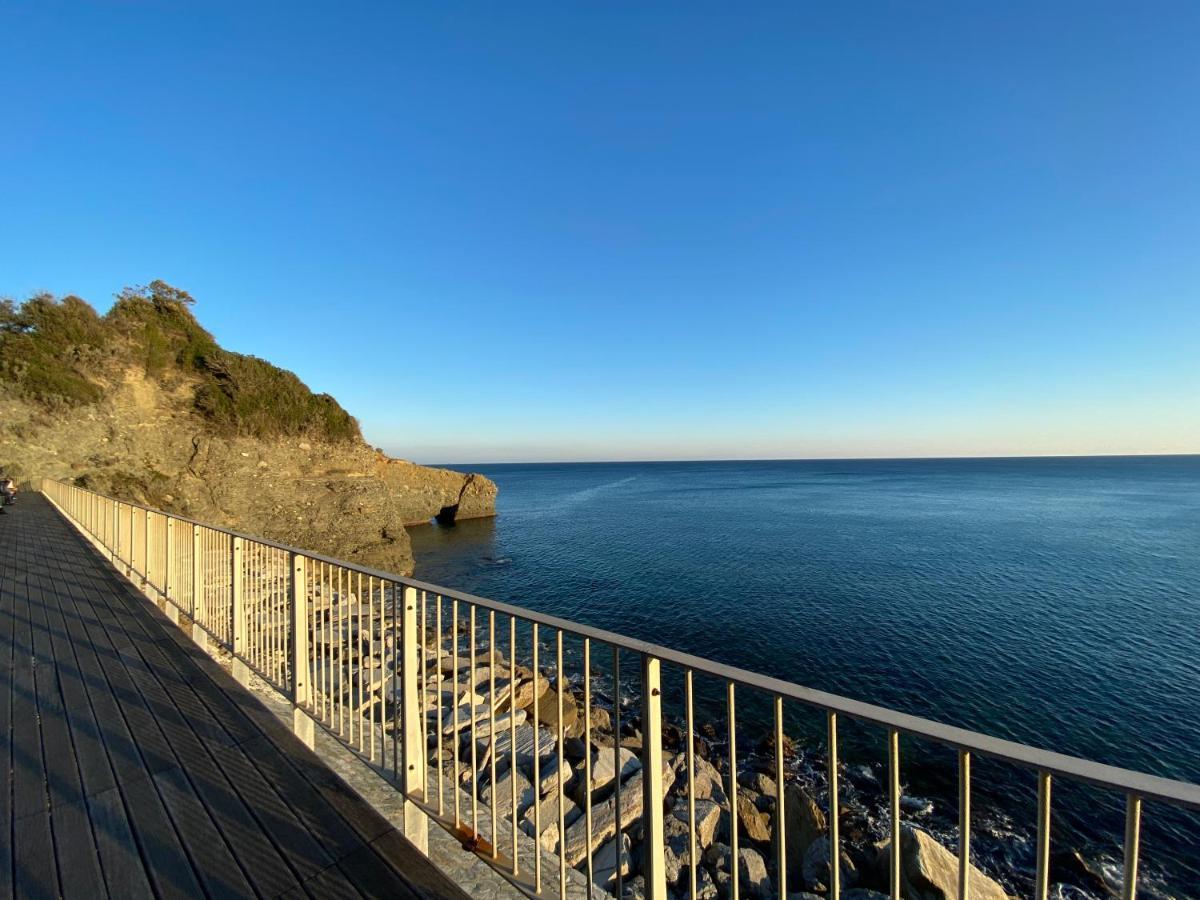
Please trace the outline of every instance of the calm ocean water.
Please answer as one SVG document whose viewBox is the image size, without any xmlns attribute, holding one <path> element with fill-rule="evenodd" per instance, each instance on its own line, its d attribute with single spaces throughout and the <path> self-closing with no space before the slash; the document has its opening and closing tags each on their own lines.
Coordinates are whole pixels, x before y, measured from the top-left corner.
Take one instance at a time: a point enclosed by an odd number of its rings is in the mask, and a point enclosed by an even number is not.
<svg viewBox="0 0 1200 900">
<path fill-rule="evenodd" d="M 825 690 L 1019 741 L 1184 780 L 1200 781 L 1200 457 L 1177 457 L 503 465 L 455 467 L 482 471 L 501 486 L 497 519 L 413 530 L 417 577 L 628 634 Z M 977 770 L 975 806 L 1017 865 L 1029 862 L 1027 823 L 1034 821 L 1034 777 L 986 764 Z M 1078 847 L 1097 860 L 1116 855 L 1123 808 L 1120 799 L 1055 784 L 1056 845 Z M 1144 859 L 1149 872 L 1171 868 L 1170 889 L 1187 896 L 1200 881 L 1200 815 L 1163 815 L 1153 804 L 1146 810 Z M 953 753 L 912 746 L 905 777 L 949 814 Z M 816 745 L 822 721 L 798 711 L 794 729 Z M 867 763 L 879 738 L 864 730 L 849 741 Z"/>
</svg>

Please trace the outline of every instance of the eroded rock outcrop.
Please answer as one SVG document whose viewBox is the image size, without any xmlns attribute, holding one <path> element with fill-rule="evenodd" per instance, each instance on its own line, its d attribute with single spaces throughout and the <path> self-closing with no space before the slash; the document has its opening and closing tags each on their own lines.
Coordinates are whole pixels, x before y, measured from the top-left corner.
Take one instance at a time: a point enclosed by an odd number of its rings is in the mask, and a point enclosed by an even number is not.
<svg viewBox="0 0 1200 900">
<path fill-rule="evenodd" d="M 426 467 L 390 457 L 363 441 L 356 421 L 329 396 L 311 392 L 296 376 L 259 359 L 222 350 L 191 314 L 189 295 L 157 281 L 147 288 L 127 290 L 104 317 L 79 298 L 33 297 L 20 306 L 0 302 L 0 466 L 19 480 L 46 477 L 70 481 L 109 495 L 386 570 L 410 575 L 414 566 L 406 526 L 428 523 L 451 508 L 455 520 L 495 514 L 496 486 L 485 477 Z"/>
</svg>

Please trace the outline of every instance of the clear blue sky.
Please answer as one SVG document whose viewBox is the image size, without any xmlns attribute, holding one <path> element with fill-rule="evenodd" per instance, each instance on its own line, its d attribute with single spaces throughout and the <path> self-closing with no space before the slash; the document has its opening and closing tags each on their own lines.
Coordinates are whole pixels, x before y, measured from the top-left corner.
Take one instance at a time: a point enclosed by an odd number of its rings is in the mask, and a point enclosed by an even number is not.
<svg viewBox="0 0 1200 900">
<path fill-rule="evenodd" d="M 370 442 L 419 461 L 1200 451 L 1200 3 L 885 4 L 370 4 L 124 2 L 76 4 L 9 3 L 0 14 L 0 294 L 77 293 L 104 309 L 121 286 L 162 278 L 195 294 L 200 318 L 226 346 L 281 363 L 358 415 Z"/>
</svg>

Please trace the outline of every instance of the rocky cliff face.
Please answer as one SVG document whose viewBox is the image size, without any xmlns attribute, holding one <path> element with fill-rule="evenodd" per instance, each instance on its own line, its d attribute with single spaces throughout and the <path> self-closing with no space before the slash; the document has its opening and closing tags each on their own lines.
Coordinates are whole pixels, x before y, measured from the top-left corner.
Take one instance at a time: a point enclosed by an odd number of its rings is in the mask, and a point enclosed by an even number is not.
<svg viewBox="0 0 1200 900">
<path fill-rule="evenodd" d="M 307 425 L 301 418 L 286 427 L 218 427 L 199 400 L 215 381 L 189 365 L 172 365 L 151 372 L 140 355 L 144 345 L 136 340 L 105 340 L 101 351 L 69 350 L 70 374 L 96 390 L 81 401 L 34 395 L 12 374 L 26 372 L 19 360 L 32 352 L 20 343 L 0 343 L 0 372 L 10 376 L 0 387 L 0 467 L 17 478 L 50 477 L 73 482 L 109 495 L 402 574 L 412 573 L 413 561 L 406 526 L 495 514 L 496 486 L 488 479 L 393 459 L 365 444 L 350 417 L 350 436 Z M 306 403 L 314 397 L 293 377 L 255 359 L 253 363 L 294 381 Z M 227 389 L 231 409 L 247 408 L 242 395 Z M 315 398 L 344 415 L 332 398 Z M 17 335 L 22 339 L 38 334 L 36 326 Z M 228 354 L 235 365 L 249 358 Z"/>
</svg>

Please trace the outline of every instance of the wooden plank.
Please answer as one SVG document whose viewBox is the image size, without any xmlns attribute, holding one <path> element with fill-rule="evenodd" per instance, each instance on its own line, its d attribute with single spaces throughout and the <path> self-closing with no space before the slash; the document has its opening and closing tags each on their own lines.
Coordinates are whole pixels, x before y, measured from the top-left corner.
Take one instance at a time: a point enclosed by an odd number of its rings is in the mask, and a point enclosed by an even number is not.
<svg viewBox="0 0 1200 900">
<path fill-rule="evenodd" d="M 86 801 L 81 798 L 78 802 L 60 804 L 52 808 L 50 815 L 54 844 L 55 858 L 58 862 L 62 893 L 65 898 L 88 898 L 96 896 L 98 886 L 104 883 L 102 872 L 93 837 L 91 821 Z"/>
<path fill-rule="evenodd" d="M 12 824 L 14 852 L 14 896 L 25 898 L 52 898 L 60 895 L 49 809 L 45 808 L 26 816 L 14 819 Z"/>
<path fill-rule="evenodd" d="M 103 882 L 82 786 L 59 681 L 59 668 L 54 650 L 53 634 L 49 624 L 51 606 L 56 607 L 52 570 L 44 569 L 30 574 L 28 595 L 36 663 L 34 673 L 43 755 L 46 768 L 50 822 L 56 860 L 69 859 L 71 864 L 59 866 L 62 893 L 66 897 L 93 897 L 97 885 Z"/>
<path fill-rule="evenodd" d="M 411 898 L 415 900 L 419 897 L 408 882 L 397 873 L 371 846 L 367 845 L 340 860 L 338 866 L 347 876 L 368 897 Z"/>
<path fill-rule="evenodd" d="M 36 591 L 31 590 L 30 606 L 33 619 L 32 626 L 37 644 L 36 655 L 37 663 L 34 673 L 39 723 L 50 808 L 63 804 L 77 804 L 84 798 L 74 748 L 62 699 L 58 676 L 58 670 L 46 624 L 46 606 L 49 592 L 43 578 L 40 582 Z"/>
<path fill-rule="evenodd" d="M 15 821 L 49 809 L 45 786 L 45 772 L 37 716 L 30 608 L 26 591 L 15 598 L 14 610 L 16 625 L 14 634 L 13 703 L 11 713 L 13 721 L 12 746 L 13 785 L 12 816 Z"/>
<path fill-rule="evenodd" d="M 241 796 L 252 809 L 260 825 L 286 857 L 292 869 L 303 879 L 309 879 L 336 862 L 308 831 L 289 806 L 262 776 L 240 748 L 217 748 L 214 753 L 222 770 L 235 786 Z"/>
<path fill-rule="evenodd" d="M 120 792 L 115 788 L 88 796 L 87 805 L 108 894 L 114 898 L 148 896 L 151 891 L 145 868 L 126 813 Z"/>
<path fill-rule="evenodd" d="M 297 890 L 285 895 L 290 900 L 298 900 L 298 898 L 310 897 L 316 900 L 356 900 L 364 896 L 354 885 L 348 876 L 338 866 L 334 865 L 322 871 L 310 880 L 306 882 Z"/>
<path fill-rule="evenodd" d="M 260 738 L 243 745 L 245 753 L 259 771 L 287 801 L 305 827 L 333 859 L 338 860 L 362 846 L 363 842 L 329 804 L 319 794 L 305 789 L 306 783 L 298 778 L 295 770 L 288 763 L 276 745 L 264 738 Z"/>
<path fill-rule="evenodd" d="M 254 893 L 226 843 L 225 838 L 218 830 L 181 769 L 173 767 L 155 774 L 153 780 L 184 845 L 192 857 L 195 870 L 206 891 L 212 896 L 253 897 Z"/>
<path fill-rule="evenodd" d="M 118 600 L 124 605 L 122 621 L 132 628 L 136 626 L 145 639 L 135 638 L 143 654 L 164 684 L 168 679 L 186 685 L 194 695 L 195 701 L 180 702 L 180 697 L 175 697 L 180 709 L 186 713 L 195 727 L 200 720 L 206 724 L 195 729 L 202 737 L 217 744 L 230 745 L 258 737 L 261 732 L 245 713 L 245 708 L 262 707 L 247 693 L 245 707 L 212 683 L 212 672 L 228 678 L 220 667 L 155 608 L 137 596 L 129 598 L 119 594 Z M 193 714 L 199 718 L 191 720 Z"/>
<path fill-rule="evenodd" d="M 77 632 L 78 624 L 71 615 L 64 613 L 64 592 L 61 585 L 56 585 L 55 603 L 47 608 L 48 624 L 54 636 L 53 643 L 58 680 L 78 767 L 82 789 L 85 795 L 101 793 L 115 787 L 116 783 L 101 736 L 101 730 L 96 721 L 87 692 L 76 646 L 77 639 L 87 642 Z"/>
<path fill-rule="evenodd" d="M 417 895 L 430 900 L 464 900 L 467 895 L 454 884 L 396 828 L 392 828 L 371 843 L 372 848 L 401 876 Z"/>
<path fill-rule="evenodd" d="M 142 778 L 121 786 L 132 831 L 137 842 L 147 875 L 158 895 L 167 898 L 192 898 L 202 896 L 203 891 L 192 864 L 178 837 L 159 796 L 156 784 L 151 778 Z"/>
<path fill-rule="evenodd" d="M 15 619 L 14 610 L 17 581 L 13 559 L 15 543 L 6 532 L 6 542 L 0 544 L 0 662 L 0 678 L 4 679 L 0 687 L 0 772 L 4 772 L 5 782 L 0 789 L 0 827 L 4 828 L 4 839 L 0 841 L 0 900 L 9 900 L 14 894 L 12 841 L 7 837 L 11 834 L 12 802 L 11 790 L 12 754 L 11 712 L 13 695 L 13 648 Z"/>
<path fill-rule="evenodd" d="M 215 762 L 207 756 L 188 769 L 187 776 L 198 796 L 256 892 L 263 896 L 274 897 L 296 886 L 300 880 L 284 858 L 263 827 L 256 812 L 246 806 L 238 789 L 233 786 Z"/>
</svg>

